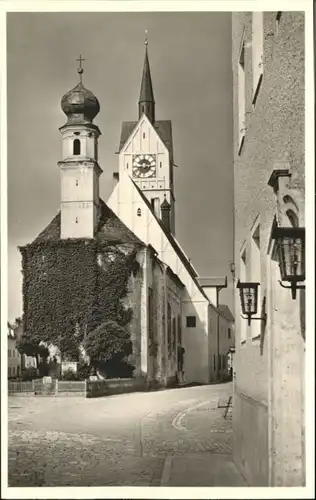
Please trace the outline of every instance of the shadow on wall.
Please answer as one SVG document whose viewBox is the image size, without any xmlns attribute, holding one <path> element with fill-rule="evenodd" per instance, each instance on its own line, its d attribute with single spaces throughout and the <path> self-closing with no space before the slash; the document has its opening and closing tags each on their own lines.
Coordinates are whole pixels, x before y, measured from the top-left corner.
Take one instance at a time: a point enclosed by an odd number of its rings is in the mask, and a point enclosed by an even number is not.
<svg viewBox="0 0 316 500">
<path fill-rule="evenodd" d="M 264 351 L 264 347 L 266 331 L 266 321 L 261 320 L 260 339 L 260 353 L 262 357 Z M 266 315 L 266 297 L 265 295 L 262 302 L 260 318 L 264 318 Z"/>
<path fill-rule="evenodd" d="M 299 294 L 298 295 L 299 299 L 300 315 L 300 321 L 301 331 L 301 335 L 305 342 L 305 320 L 306 322 L 305 315 L 305 290 L 303 289 L 301 290 L 299 290 Z"/>
<path fill-rule="evenodd" d="M 201 317 L 203 317 L 203 311 L 199 311 L 195 304 L 191 302 L 183 303 L 183 315 L 184 319 L 183 338 L 183 347 L 185 348 L 184 361 L 184 375 L 186 381 L 191 382 L 207 383 L 209 381 L 208 372 L 208 335 L 206 323 Z M 192 317 L 195 316 L 195 326 L 187 327 L 187 317 Z M 206 306 L 204 303 L 200 305 L 206 310 Z"/>
</svg>

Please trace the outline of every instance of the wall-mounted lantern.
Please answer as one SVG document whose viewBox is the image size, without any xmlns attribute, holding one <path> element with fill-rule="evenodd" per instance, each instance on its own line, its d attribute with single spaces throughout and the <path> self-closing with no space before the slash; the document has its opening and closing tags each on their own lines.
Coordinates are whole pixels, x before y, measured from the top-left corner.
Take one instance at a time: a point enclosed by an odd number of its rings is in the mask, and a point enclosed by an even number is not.
<svg viewBox="0 0 316 500">
<path fill-rule="evenodd" d="M 237 288 L 239 289 L 241 305 L 242 313 L 247 316 L 241 316 L 245 319 L 248 319 L 248 325 L 250 326 L 252 320 L 259 320 L 266 321 L 266 314 L 262 317 L 252 317 L 257 314 L 258 304 L 258 287 L 261 283 L 253 282 L 241 282 L 238 279 Z"/>
<path fill-rule="evenodd" d="M 282 287 L 291 289 L 293 299 L 296 299 L 296 289 L 305 289 L 305 285 L 298 285 L 299 282 L 305 281 L 305 228 L 293 227 L 275 227 L 272 233 L 272 239 L 276 239 L 277 255 L 280 269 L 281 279 L 279 282 Z M 290 286 L 283 285 L 281 281 L 288 281 Z"/>
</svg>

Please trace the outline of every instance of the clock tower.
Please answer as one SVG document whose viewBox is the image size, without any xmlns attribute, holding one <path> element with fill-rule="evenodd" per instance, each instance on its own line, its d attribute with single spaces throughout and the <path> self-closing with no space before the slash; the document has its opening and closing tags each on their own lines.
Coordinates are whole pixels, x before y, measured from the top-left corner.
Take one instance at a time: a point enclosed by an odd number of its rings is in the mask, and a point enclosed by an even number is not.
<svg viewBox="0 0 316 500">
<path fill-rule="evenodd" d="M 120 141 L 119 162 L 119 173 L 126 171 L 146 197 L 151 205 L 156 217 L 160 219 L 168 231 L 175 235 L 175 206 L 173 172 L 173 159 L 172 129 L 170 120 L 156 120 L 155 113 L 155 105 L 148 53 L 148 44 L 146 35 L 145 44 L 145 55 L 138 108 L 138 121 L 130 122 L 123 122 Z M 169 211 L 162 211 L 161 207 L 163 203 L 171 205 Z M 166 212 L 170 219 L 166 225 Z"/>
</svg>

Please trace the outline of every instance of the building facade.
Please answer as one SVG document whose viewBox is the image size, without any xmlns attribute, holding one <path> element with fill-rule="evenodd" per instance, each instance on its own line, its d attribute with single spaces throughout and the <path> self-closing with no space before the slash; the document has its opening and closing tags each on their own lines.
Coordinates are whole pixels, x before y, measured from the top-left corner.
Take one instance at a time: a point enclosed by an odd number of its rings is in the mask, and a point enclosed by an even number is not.
<svg viewBox="0 0 316 500">
<path fill-rule="evenodd" d="M 304 143 L 304 12 L 237 12 L 232 14 L 232 54 L 234 93 L 234 185 L 235 211 L 235 254 L 236 278 L 242 282 L 258 282 L 258 320 L 247 323 L 242 314 L 239 290 L 235 288 L 236 340 L 233 420 L 234 434 L 234 460 L 251 486 L 303 486 L 305 481 L 305 421 L 304 416 L 305 394 L 304 384 L 305 368 L 305 290 L 299 289 L 294 300 L 290 291 L 279 284 L 281 279 L 273 231 L 275 227 L 305 227 L 304 198 L 305 184 Z"/>
<path fill-rule="evenodd" d="M 18 351 L 16 347 L 16 343 L 17 339 L 16 336 L 13 331 L 9 329 L 8 336 L 8 378 L 15 378 L 20 376 L 21 372 L 21 356 Z"/>
</svg>

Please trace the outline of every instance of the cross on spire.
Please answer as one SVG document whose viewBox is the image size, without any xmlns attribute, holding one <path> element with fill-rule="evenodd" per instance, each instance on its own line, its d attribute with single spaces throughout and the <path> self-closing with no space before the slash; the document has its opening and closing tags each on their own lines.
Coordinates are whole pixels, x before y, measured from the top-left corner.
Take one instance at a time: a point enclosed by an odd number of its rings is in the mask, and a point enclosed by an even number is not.
<svg viewBox="0 0 316 500">
<path fill-rule="evenodd" d="M 78 67 L 77 71 L 80 77 L 80 83 L 82 83 L 82 75 L 84 71 L 82 67 L 82 62 L 86 60 L 82 57 L 81 53 L 78 59 L 75 60 L 79 62 L 79 69 Z"/>
</svg>

